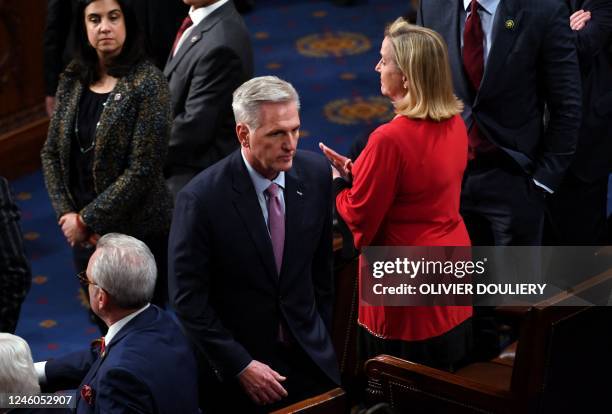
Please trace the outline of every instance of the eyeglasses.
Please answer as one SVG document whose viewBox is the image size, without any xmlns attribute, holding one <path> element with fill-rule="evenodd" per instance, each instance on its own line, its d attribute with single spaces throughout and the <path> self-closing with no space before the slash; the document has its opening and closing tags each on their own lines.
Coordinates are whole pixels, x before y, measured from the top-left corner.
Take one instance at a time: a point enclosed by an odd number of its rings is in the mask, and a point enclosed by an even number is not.
<svg viewBox="0 0 612 414">
<path fill-rule="evenodd" d="M 91 281 L 87 278 L 86 271 L 82 271 L 78 273 L 77 272 L 76 276 L 80 283 L 84 286 L 91 284 L 91 285 L 98 286 L 97 284 Z"/>
</svg>

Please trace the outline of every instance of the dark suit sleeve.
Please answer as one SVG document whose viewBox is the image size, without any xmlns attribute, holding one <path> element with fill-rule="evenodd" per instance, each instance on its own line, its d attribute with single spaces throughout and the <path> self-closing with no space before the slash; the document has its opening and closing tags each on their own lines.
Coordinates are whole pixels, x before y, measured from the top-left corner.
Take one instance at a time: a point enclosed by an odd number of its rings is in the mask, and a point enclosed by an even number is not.
<svg viewBox="0 0 612 414">
<path fill-rule="evenodd" d="M 226 47 L 218 47 L 199 59 L 194 70 L 185 104 L 184 112 L 176 114 L 173 125 L 170 145 L 172 154 L 183 154 L 206 153 L 218 137 L 213 136 L 217 126 L 220 109 L 231 106 L 232 93 L 238 86 L 244 75 L 240 58 L 234 51 Z M 176 163 L 181 160 L 169 160 Z"/>
<path fill-rule="evenodd" d="M 151 390 L 139 379 L 126 370 L 119 368 L 114 368 L 105 372 L 99 382 L 95 397 L 94 413 L 109 413 L 118 414 L 139 413 L 146 414 L 156 412 L 154 398 L 151 394 Z"/>
<path fill-rule="evenodd" d="M 540 70 L 546 101 L 550 114 L 550 118 L 541 147 L 541 151 L 535 162 L 533 177 L 539 182 L 554 190 L 559 184 L 565 171 L 570 164 L 576 148 L 581 118 L 581 110 L 582 94 L 577 54 L 573 34 L 569 26 L 568 13 L 566 6 L 562 1 L 557 3 L 546 28 L 535 28 L 531 30 L 544 30 L 540 56 Z"/>
<path fill-rule="evenodd" d="M 210 226 L 203 203 L 191 192 L 181 191 L 177 197 L 169 240 L 169 278 L 170 296 L 177 314 L 189 338 L 194 345 L 200 357 L 204 357 L 223 378 L 230 379 L 236 376 L 253 360 L 245 348 L 233 338 L 232 334 L 223 326 L 212 305 L 210 295 L 212 278 L 224 275 L 212 275 L 212 241 L 210 235 Z"/>
<path fill-rule="evenodd" d="M 18 209 L 12 199 L 7 181 L 4 177 L 0 177 L 0 332 L 14 332 L 22 303 L 30 287 L 31 281 L 31 273 L 24 249 L 22 236 L 19 224 L 19 214 Z"/>
<path fill-rule="evenodd" d="M 98 351 L 93 347 L 90 349 L 76 352 L 54 359 L 47 361 L 45 367 L 46 383 L 43 388 L 45 392 L 51 392 L 68 389 L 76 389 L 85 377 L 93 364 L 98 357 Z"/>
<path fill-rule="evenodd" d="M 71 23 L 72 12 L 71 8 L 72 0 L 47 0 L 47 13 L 43 44 L 44 70 L 45 92 L 47 96 L 54 96 L 58 85 L 59 77 L 64 67 L 63 54 L 68 37 Z"/>
<path fill-rule="evenodd" d="M 582 69 L 584 72 L 584 64 L 588 65 L 594 57 L 601 53 L 608 53 L 608 49 L 612 36 L 612 2 L 608 0 L 593 0 L 585 3 L 583 9 L 586 11 L 590 11 L 592 16 L 583 29 L 576 32 L 578 49 Z"/>
<path fill-rule="evenodd" d="M 322 168 L 323 172 L 321 176 L 320 186 L 324 203 L 322 213 L 324 217 L 324 223 L 319 243 L 312 260 L 313 278 L 313 283 L 315 291 L 315 298 L 318 310 L 329 332 L 331 333 L 332 323 L 332 312 L 334 300 L 333 258 L 333 241 L 332 222 L 333 200 L 332 192 L 331 167 L 325 162 Z"/>
</svg>

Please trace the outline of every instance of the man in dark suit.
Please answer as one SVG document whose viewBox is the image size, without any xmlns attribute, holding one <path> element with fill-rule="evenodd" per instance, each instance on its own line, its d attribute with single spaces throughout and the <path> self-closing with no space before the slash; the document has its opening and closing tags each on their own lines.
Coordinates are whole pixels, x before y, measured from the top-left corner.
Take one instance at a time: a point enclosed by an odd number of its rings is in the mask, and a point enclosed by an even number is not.
<svg viewBox="0 0 612 414">
<path fill-rule="evenodd" d="M 447 42 L 455 92 L 465 105 L 463 115 L 469 134 L 469 154 L 462 187 L 460 209 L 473 245 L 541 245 L 544 224 L 546 196 L 557 189 L 575 151 L 581 114 L 581 93 L 577 55 L 572 33 L 567 23 L 569 16 L 566 5 L 560 0 L 428 0 L 420 2 L 417 23 L 439 32 Z M 474 356 L 479 359 L 487 359 L 496 355 L 508 340 L 491 308 L 474 307 Z M 534 257 L 526 260 L 535 270 L 540 268 L 538 254 L 533 250 Z M 497 274 L 493 268 L 488 278 L 494 280 Z M 550 118 L 545 126 L 545 104 Z M 532 278 L 537 278 L 535 271 L 528 271 Z"/>
<path fill-rule="evenodd" d="M 545 233 L 545 241 L 549 244 L 578 245 L 606 245 L 606 229 L 608 177 L 612 169 L 612 79 L 612 2 L 608 0 L 567 0 L 571 15 L 568 23 L 574 32 L 577 44 L 583 92 L 582 107 L 582 122 L 576 155 L 560 187 L 548 201 L 550 214 Z"/>
<path fill-rule="evenodd" d="M 470 159 L 465 173 L 461 199 L 461 211 L 474 245 L 540 245 L 544 220 L 545 195 L 554 192 L 558 187 L 574 153 L 581 116 L 581 94 L 577 56 L 573 36 L 567 23 L 569 15 L 565 3 L 558 0 L 428 0 L 421 2 L 418 15 L 418 24 L 437 30 L 447 41 L 456 94 L 465 104 L 464 116 L 469 132 Z M 544 126 L 544 103 L 550 114 L 548 125 Z"/>
<path fill-rule="evenodd" d="M 163 310 L 149 303 L 153 295 L 157 270 L 152 253 L 144 243 L 132 237 L 115 233 L 110 233 L 101 237 L 84 275 L 79 273 L 79 280 L 88 286 L 91 309 L 109 326 L 108 334 L 89 349 L 52 360 L 35 364 L 41 382 L 48 391 L 78 387 L 76 399 L 76 413 L 115 413 L 130 412 L 153 413 L 198 413 L 196 362 L 189 344 L 172 318 Z"/>
<path fill-rule="evenodd" d="M 339 382 L 339 370 L 330 337 L 332 302 L 332 218 L 330 168 L 325 159 L 316 154 L 296 150 L 300 125 L 299 98 L 291 85 L 275 77 L 269 76 L 251 79 L 234 92 L 233 106 L 237 124 L 236 131 L 241 148 L 196 177 L 178 194 L 169 243 L 170 291 L 178 317 L 195 347 L 201 363 L 201 397 L 209 412 L 258 412 L 280 407 L 325 391 Z"/>
<path fill-rule="evenodd" d="M 14 333 L 16 328 L 22 303 L 31 285 L 31 270 L 24 249 L 22 234 L 19 224 L 20 213 L 12 198 L 7 179 L 0 176 L 0 332 Z"/>
<path fill-rule="evenodd" d="M 178 32 L 164 71 L 170 86 L 174 119 L 165 169 L 165 174 L 169 188 L 174 196 L 198 173 L 227 155 L 236 148 L 234 133 L 235 125 L 231 110 L 231 93 L 242 83 L 253 75 L 253 57 L 249 34 L 242 18 L 229 0 L 183 0 L 192 7 Z"/>
</svg>

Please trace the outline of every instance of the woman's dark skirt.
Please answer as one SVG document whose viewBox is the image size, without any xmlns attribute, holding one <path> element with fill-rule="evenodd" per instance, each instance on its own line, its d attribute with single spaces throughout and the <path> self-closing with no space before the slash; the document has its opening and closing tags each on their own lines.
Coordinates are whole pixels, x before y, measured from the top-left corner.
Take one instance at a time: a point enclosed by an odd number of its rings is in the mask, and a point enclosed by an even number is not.
<svg viewBox="0 0 612 414">
<path fill-rule="evenodd" d="M 377 337 L 361 326 L 359 330 L 358 353 L 363 363 L 372 358 L 381 354 L 385 354 L 438 369 L 453 372 L 465 364 L 473 346 L 472 319 L 468 319 L 444 334 L 424 340 L 418 341 L 390 340 Z"/>
</svg>

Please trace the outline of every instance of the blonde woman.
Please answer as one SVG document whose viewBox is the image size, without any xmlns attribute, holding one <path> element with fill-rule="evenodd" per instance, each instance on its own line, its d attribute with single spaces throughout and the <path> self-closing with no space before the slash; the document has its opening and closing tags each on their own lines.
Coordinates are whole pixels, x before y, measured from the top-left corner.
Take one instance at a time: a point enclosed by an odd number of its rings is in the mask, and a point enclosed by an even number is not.
<svg viewBox="0 0 612 414">
<path fill-rule="evenodd" d="M 461 183 L 467 161 L 468 143 L 466 128 L 460 115 L 463 105 L 454 95 L 446 45 L 440 36 L 431 30 L 411 25 L 399 18 L 386 29 L 376 70 L 380 74 L 381 93 L 392 101 L 397 115 L 372 133 L 365 148 L 355 163 L 320 144 L 322 150 L 333 164 L 337 211 L 353 234 L 356 248 L 371 246 L 470 246 L 470 240 L 459 210 Z M 452 370 L 466 355 L 471 345 L 471 322 L 472 308 L 463 306 L 395 307 L 360 305 L 358 322 L 361 328 L 360 354 L 365 359 L 384 353 L 443 369 Z"/>
</svg>

